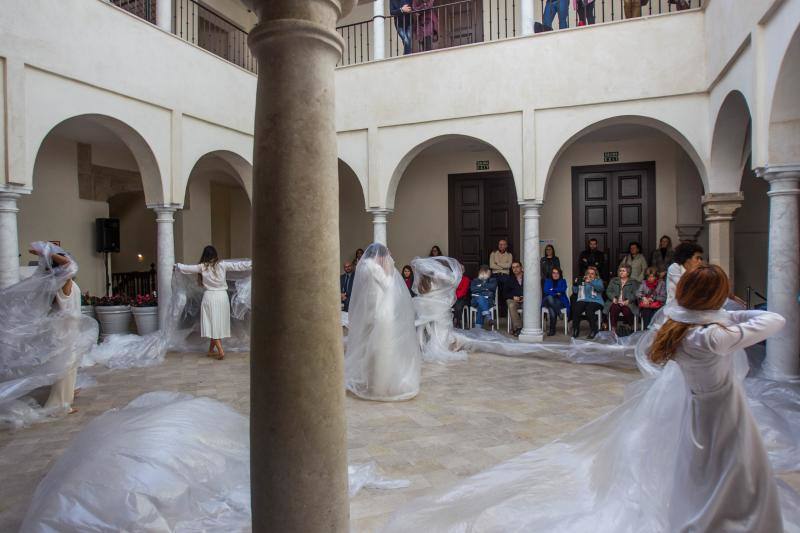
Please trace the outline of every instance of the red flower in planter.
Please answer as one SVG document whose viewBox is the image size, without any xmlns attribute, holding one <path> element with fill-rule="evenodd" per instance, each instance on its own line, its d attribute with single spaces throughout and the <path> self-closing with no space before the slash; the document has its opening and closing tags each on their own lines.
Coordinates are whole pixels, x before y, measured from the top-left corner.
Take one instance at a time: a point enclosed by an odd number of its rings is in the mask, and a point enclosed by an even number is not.
<svg viewBox="0 0 800 533">
<path fill-rule="evenodd" d="M 153 294 L 146 294 L 142 295 L 138 295 L 131 301 L 130 305 L 137 307 L 154 307 L 158 305 L 157 301 L 157 297 Z"/>
</svg>

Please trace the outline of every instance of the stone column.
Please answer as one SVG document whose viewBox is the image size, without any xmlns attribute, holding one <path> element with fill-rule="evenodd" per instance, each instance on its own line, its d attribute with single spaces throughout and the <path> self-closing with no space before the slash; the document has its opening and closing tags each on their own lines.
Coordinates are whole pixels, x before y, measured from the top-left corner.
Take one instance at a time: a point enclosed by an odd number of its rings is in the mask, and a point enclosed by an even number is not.
<svg viewBox="0 0 800 533">
<path fill-rule="evenodd" d="M 534 0 L 520 0 L 521 25 L 522 25 L 521 29 L 522 35 L 532 35 L 534 32 Z"/>
<path fill-rule="evenodd" d="M 392 213 L 392 210 L 379 208 L 374 208 L 366 210 L 373 215 L 373 229 L 374 233 L 373 242 L 377 242 L 388 246 L 387 231 L 388 215 Z"/>
<path fill-rule="evenodd" d="M 787 321 L 786 326 L 778 333 L 767 339 L 767 354 L 763 366 L 763 371 L 766 377 L 777 380 L 791 380 L 800 378 L 800 286 L 800 251 L 798 247 L 800 240 L 800 164 L 792 165 L 768 166 L 756 169 L 756 175 L 763 178 L 769 183 L 770 189 L 768 193 L 770 201 L 767 303 L 769 310 L 781 314 Z"/>
<path fill-rule="evenodd" d="M 177 206 L 166 204 L 148 206 L 156 212 L 157 234 L 157 290 L 159 302 L 159 316 L 161 327 L 163 328 L 172 294 L 172 281 L 173 267 L 175 263 L 174 228 L 174 214 L 177 210 Z"/>
<path fill-rule="evenodd" d="M 160 0 L 156 2 L 156 25 L 166 31 L 171 33 L 173 30 L 173 0 Z"/>
<path fill-rule="evenodd" d="M 385 23 L 384 0 L 375 0 L 373 4 L 373 30 L 374 52 L 374 59 L 385 59 Z"/>
<path fill-rule="evenodd" d="M 19 211 L 17 202 L 21 195 L 20 192 L 0 187 L 0 289 L 5 288 L 18 282 L 20 271 L 18 228 L 17 215 Z"/>
<path fill-rule="evenodd" d="M 254 532 L 313 533 L 349 532 L 349 510 L 342 337 L 339 290 L 338 165 L 334 107 L 335 103 L 334 70 L 344 45 L 335 30 L 337 20 L 352 8 L 353 0 L 246 0 L 260 20 L 249 36 L 249 45 L 259 62 L 254 131 L 253 204 L 253 262 L 251 361 L 251 482 L 252 528 Z M 306 243 L 302 255 L 297 253 L 298 243 Z"/>
<path fill-rule="evenodd" d="M 736 211 L 740 208 L 744 200 L 743 194 L 739 192 L 733 193 L 710 193 L 702 197 L 703 209 L 709 229 L 709 242 L 708 259 L 709 263 L 716 264 L 722 267 L 728 275 L 733 288 L 734 278 L 733 279 L 734 270 L 733 237 L 732 224 Z"/>
<path fill-rule="evenodd" d="M 676 224 L 676 228 L 678 235 L 678 240 L 681 242 L 696 242 L 704 226 L 701 224 Z"/>
<path fill-rule="evenodd" d="M 524 342 L 542 342 L 543 336 L 541 314 L 542 291 L 541 287 L 539 243 L 540 239 L 539 225 L 541 202 L 531 201 L 525 201 L 520 204 L 523 210 L 524 228 L 523 260 L 524 274 L 523 291 L 524 295 L 523 306 L 523 328 L 518 339 Z"/>
</svg>

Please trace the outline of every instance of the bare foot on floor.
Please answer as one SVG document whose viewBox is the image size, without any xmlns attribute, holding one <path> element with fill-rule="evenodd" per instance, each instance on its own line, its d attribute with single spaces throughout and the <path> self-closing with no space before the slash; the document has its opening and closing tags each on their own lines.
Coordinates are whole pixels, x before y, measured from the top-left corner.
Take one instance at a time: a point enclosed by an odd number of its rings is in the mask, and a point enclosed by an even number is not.
<svg viewBox="0 0 800 533">
<path fill-rule="evenodd" d="M 74 414 L 78 412 L 78 409 L 71 406 L 67 414 L 72 415 L 70 414 Z"/>
</svg>

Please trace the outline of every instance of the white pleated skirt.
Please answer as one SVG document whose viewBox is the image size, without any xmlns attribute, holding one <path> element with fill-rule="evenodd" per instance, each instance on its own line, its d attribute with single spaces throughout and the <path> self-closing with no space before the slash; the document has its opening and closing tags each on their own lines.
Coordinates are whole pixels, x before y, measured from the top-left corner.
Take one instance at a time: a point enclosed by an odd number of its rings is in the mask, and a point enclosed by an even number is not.
<svg viewBox="0 0 800 533">
<path fill-rule="evenodd" d="M 201 308 L 201 336 L 205 338 L 214 339 L 230 338 L 230 304 L 227 291 L 223 290 L 206 290 L 203 296 Z"/>
</svg>

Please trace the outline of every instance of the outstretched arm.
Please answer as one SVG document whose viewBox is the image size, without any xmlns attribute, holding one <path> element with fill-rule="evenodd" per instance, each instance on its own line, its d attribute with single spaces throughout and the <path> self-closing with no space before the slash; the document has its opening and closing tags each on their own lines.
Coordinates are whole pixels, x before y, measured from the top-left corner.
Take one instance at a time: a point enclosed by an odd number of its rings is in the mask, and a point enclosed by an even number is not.
<svg viewBox="0 0 800 533">
<path fill-rule="evenodd" d="M 177 263 L 175 267 L 178 271 L 184 274 L 198 274 L 202 272 L 202 268 L 201 265 L 189 265 Z"/>
<path fill-rule="evenodd" d="M 252 261 L 250 260 L 233 261 L 229 260 L 224 260 L 222 264 L 226 272 L 229 271 L 250 271 L 252 268 Z"/>
<path fill-rule="evenodd" d="M 785 324 L 785 319 L 779 314 L 766 311 L 740 311 L 729 313 L 735 324 L 727 327 L 717 326 L 709 328 L 708 340 L 710 351 L 720 355 L 725 355 L 758 343 L 766 339 L 781 330 Z"/>
</svg>

